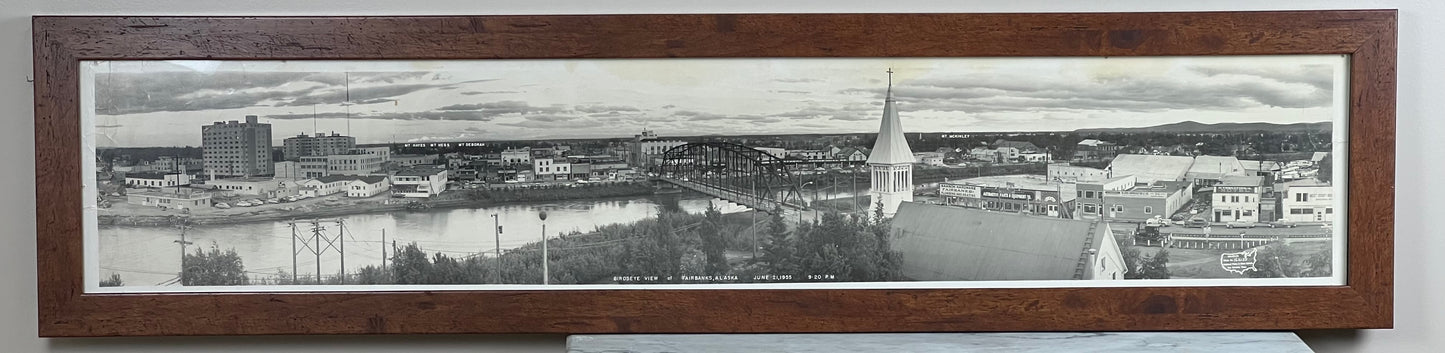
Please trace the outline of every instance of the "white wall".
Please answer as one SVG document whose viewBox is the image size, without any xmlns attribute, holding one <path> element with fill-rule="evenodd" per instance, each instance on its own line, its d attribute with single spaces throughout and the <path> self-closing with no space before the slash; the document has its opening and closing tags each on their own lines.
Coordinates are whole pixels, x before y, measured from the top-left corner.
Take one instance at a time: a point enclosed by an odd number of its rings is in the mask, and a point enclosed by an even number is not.
<svg viewBox="0 0 1445 353">
<path fill-rule="evenodd" d="M 1439 230 L 1426 228 L 1427 216 L 1445 214 L 1445 207 L 1425 201 L 1445 199 L 1445 190 L 1425 181 L 1445 178 L 1445 170 L 1427 151 L 1445 151 L 1445 139 L 1431 138 L 1445 133 L 1445 119 L 1438 118 L 1445 106 L 1439 95 L 1445 91 L 1445 74 L 1439 64 L 1445 42 L 1445 7 L 1428 0 L 1372 1 L 1334 0 L 1281 2 L 1249 0 L 1169 2 L 1146 0 L 1043 1 L 1039 0 L 988 1 L 844 0 L 806 1 L 744 0 L 700 2 L 695 6 L 672 0 L 593 1 L 439 0 L 270 0 L 236 1 L 170 0 L 0 0 L 0 93 L 0 106 L 8 107 L 7 128 L 0 131 L 0 165 L 13 166 L 0 173 L 0 185 L 16 185 L 0 216 L 0 224 L 6 224 L 6 243 L 0 250 L 0 339 L 6 352 L 329 352 L 456 351 L 477 352 L 561 352 L 563 336 L 465 336 L 147 338 L 45 340 L 36 338 L 35 255 L 33 193 L 33 122 L 30 53 L 29 16 L 40 14 L 109 15 L 361 15 L 631 13 L 807 12 L 1005 12 L 1243 10 L 1351 8 L 1400 8 L 1398 138 L 1397 217 L 1396 330 L 1305 332 L 1310 345 L 1322 352 L 1389 352 L 1436 351 L 1445 345 L 1445 303 L 1445 258 L 1429 252 L 1445 250 Z"/>
</svg>

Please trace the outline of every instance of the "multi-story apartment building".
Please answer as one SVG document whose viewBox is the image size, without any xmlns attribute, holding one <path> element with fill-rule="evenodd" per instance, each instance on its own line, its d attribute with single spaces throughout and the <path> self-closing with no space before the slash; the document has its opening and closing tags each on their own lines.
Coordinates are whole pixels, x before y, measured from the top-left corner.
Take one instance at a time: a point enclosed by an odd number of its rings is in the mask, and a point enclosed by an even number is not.
<svg viewBox="0 0 1445 353">
<path fill-rule="evenodd" d="M 318 132 L 313 136 L 308 136 L 304 134 L 283 139 L 283 151 L 284 159 L 294 161 L 305 156 L 321 156 L 339 154 L 343 154 L 356 147 L 355 137 L 341 135 L 333 131 L 329 136 Z"/>
<path fill-rule="evenodd" d="M 369 147 L 367 148 L 354 148 L 343 154 L 338 154 L 322 156 L 306 156 L 300 158 L 300 174 L 305 178 L 316 178 L 331 175 L 367 175 L 381 172 L 386 162 L 390 161 L 390 149 L 386 147 Z"/>
<path fill-rule="evenodd" d="M 237 176 L 273 175 L 271 125 L 258 122 L 258 117 L 254 115 L 247 115 L 244 123 L 236 121 L 219 122 L 202 126 L 202 147 L 205 172 L 214 175 Z"/>
</svg>

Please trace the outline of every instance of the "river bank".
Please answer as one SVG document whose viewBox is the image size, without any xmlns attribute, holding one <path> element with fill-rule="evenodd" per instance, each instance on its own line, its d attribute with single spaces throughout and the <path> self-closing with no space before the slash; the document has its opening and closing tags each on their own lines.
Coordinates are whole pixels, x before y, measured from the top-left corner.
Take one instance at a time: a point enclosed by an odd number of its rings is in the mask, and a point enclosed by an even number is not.
<svg viewBox="0 0 1445 353">
<path fill-rule="evenodd" d="M 179 217 L 187 217 L 192 225 L 208 225 L 235 224 L 295 219 L 320 218 L 402 211 L 414 208 L 433 209 L 478 208 L 528 203 L 651 195 L 654 189 L 646 183 L 617 183 L 565 187 L 450 190 L 427 200 L 381 197 L 359 200 L 333 199 L 259 206 L 255 209 L 209 210 L 186 215 L 176 212 L 164 212 L 152 210 L 122 214 L 127 208 L 103 209 L 97 220 L 100 226 L 163 226 L 175 224 Z"/>
</svg>

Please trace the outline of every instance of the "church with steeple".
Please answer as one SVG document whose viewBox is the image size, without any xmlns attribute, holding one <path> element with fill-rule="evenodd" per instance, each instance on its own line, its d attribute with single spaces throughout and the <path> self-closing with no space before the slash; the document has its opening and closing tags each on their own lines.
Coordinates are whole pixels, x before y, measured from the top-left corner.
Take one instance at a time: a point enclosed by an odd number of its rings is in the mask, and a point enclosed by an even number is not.
<svg viewBox="0 0 1445 353">
<path fill-rule="evenodd" d="M 869 193 L 871 200 L 870 210 L 881 206 L 884 216 L 893 217 L 901 203 L 913 201 L 913 181 L 912 174 L 915 158 L 906 140 L 891 91 L 893 71 L 888 70 L 889 80 L 885 100 L 882 120 L 874 147 L 866 162 L 871 173 L 871 186 Z"/>
</svg>

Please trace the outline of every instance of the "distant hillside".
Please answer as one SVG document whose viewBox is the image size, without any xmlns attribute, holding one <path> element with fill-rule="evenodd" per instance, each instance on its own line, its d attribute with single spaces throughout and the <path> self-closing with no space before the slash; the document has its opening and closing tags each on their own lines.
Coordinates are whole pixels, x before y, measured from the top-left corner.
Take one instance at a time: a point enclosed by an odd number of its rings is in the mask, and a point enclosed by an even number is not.
<svg viewBox="0 0 1445 353">
<path fill-rule="evenodd" d="M 1330 122 L 1284 124 L 1262 123 L 1230 123 L 1208 124 L 1190 121 L 1148 127 L 1126 128 L 1114 128 L 1080 129 L 1074 132 L 1081 133 L 1192 133 L 1215 132 L 1254 132 L 1258 131 L 1273 132 L 1329 131 L 1333 128 Z"/>
</svg>

